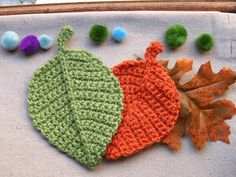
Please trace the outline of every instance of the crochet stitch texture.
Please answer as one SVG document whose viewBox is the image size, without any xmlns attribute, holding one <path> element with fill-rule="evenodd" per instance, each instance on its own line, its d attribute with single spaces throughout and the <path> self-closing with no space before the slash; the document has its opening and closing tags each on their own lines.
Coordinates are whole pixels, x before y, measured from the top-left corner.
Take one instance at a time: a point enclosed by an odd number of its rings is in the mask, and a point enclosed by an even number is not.
<svg viewBox="0 0 236 177">
<path fill-rule="evenodd" d="M 146 51 L 145 58 L 147 60 L 132 60 L 126 61 L 114 67 L 113 71 L 119 80 L 125 96 L 123 101 L 124 105 L 124 109 L 122 113 L 122 121 L 119 126 L 116 134 L 113 136 L 112 141 L 107 148 L 106 158 L 111 159 L 116 159 L 122 157 L 131 155 L 147 147 L 156 142 L 158 142 L 172 130 L 177 120 L 180 107 L 180 103 L 177 89 L 173 81 L 168 74 L 165 68 L 156 60 L 156 56 L 163 51 L 163 47 L 161 43 L 157 42 L 152 42 Z"/>
<path fill-rule="evenodd" d="M 59 54 L 52 59 L 45 65 L 36 71 L 29 85 L 28 102 L 29 113 L 33 121 L 34 125 L 48 141 L 51 144 L 55 146 L 61 151 L 88 167 L 93 167 L 97 165 L 106 151 L 107 144 L 110 143 L 112 136 L 115 132 L 121 120 L 121 114 L 123 107 L 122 98 L 123 100 L 123 94 L 118 81 L 110 69 L 105 66 L 102 62 L 86 51 L 82 50 L 78 51 L 64 47 L 73 33 L 73 28 L 70 26 L 65 26 L 59 34 L 58 43 Z"/>
</svg>

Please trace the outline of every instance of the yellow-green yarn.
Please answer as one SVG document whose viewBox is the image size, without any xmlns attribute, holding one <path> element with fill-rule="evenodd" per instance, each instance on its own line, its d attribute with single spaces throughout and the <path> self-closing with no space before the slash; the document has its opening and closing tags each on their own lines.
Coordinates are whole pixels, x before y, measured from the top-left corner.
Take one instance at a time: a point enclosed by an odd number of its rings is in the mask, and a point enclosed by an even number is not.
<svg viewBox="0 0 236 177">
<path fill-rule="evenodd" d="M 53 58 L 45 65 L 36 71 L 29 85 L 28 104 L 29 114 L 33 121 L 34 125 L 48 141 L 51 144 L 55 146 L 61 151 L 88 167 L 93 167 L 97 165 L 106 151 L 106 146 L 110 143 L 112 136 L 115 132 L 121 120 L 121 112 L 123 108 L 123 94 L 118 81 L 109 68 L 105 66 L 102 62 L 86 51 L 82 50 L 78 51 L 64 47 L 73 33 L 73 28 L 70 26 L 64 26 L 59 35 L 58 44 L 59 54 Z"/>
</svg>

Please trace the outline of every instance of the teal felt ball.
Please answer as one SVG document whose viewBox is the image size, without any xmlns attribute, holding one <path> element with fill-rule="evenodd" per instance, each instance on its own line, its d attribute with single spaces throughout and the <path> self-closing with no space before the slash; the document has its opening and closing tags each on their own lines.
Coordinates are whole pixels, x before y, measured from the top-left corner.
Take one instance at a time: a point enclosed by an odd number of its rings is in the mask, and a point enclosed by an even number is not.
<svg viewBox="0 0 236 177">
<path fill-rule="evenodd" d="M 213 48 L 215 44 L 215 40 L 214 40 L 213 36 L 208 33 L 202 33 L 198 38 L 197 36 L 196 43 L 197 48 L 203 51 L 209 51 Z"/>
<path fill-rule="evenodd" d="M 45 50 L 48 50 L 50 47 L 51 49 L 51 47 L 53 43 L 52 38 L 49 36 L 45 34 L 42 34 L 39 38 L 39 43 L 41 48 Z"/>
<path fill-rule="evenodd" d="M 5 49 L 10 51 L 14 50 L 18 48 L 20 39 L 18 35 L 19 34 L 14 33 L 16 32 L 10 31 L 8 31 L 4 33 L 1 39 L 1 46 Z"/>
<path fill-rule="evenodd" d="M 183 25 L 179 24 L 176 24 L 171 26 L 167 29 L 165 37 L 166 41 L 166 42 L 168 46 L 169 47 L 174 49 L 179 47 L 183 45 L 186 42 L 187 38 L 187 31 L 185 27 Z"/>
<path fill-rule="evenodd" d="M 96 24 L 92 26 L 89 32 L 89 36 L 91 40 L 97 44 L 101 44 L 102 43 L 107 39 L 109 32 L 107 27 L 99 24 Z"/>
<path fill-rule="evenodd" d="M 127 33 L 125 29 L 121 27 L 117 27 L 113 29 L 112 32 L 112 39 L 113 39 L 118 42 L 122 42 L 126 37 Z"/>
</svg>

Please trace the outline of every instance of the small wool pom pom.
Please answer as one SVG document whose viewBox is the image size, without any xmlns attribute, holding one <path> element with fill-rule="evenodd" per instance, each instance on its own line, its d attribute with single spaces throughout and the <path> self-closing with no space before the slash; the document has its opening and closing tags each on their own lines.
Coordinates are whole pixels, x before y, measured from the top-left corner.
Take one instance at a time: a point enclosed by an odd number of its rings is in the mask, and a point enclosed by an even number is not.
<svg viewBox="0 0 236 177">
<path fill-rule="evenodd" d="M 16 32 L 10 31 L 8 31 L 4 33 L 1 39 L 1 46 L 5 49 L 9 51 L 11 51 L 17 49 L 19 44 L 20 39 L 19 38 L 18 34 L 14 33 Z"/>
<path fill-rule="evenodd" d="M 39 48 L 39 42 L 36 36 L 32 35 L 29 35 L 27 36 L 21 40 L 20 47 L 20 51 L 24 54 L 28 55 L 32 55 L 32 54 L 36 53 Z"/>
<path fill-rule="evenodd" d="M 120 42 L 122 42 L 126 37 L 127 33 L 125 29 L 121 27 L 117 27 L 113 29 L 112 32 L 112 37 L 115 41 Z"/>
<path fill-rule="evenodd" d="M 52 39 L 51 37 L 45 34 L 42 34 L 39 38 L 39 43 L 41 48 L 45 50 L 48 50 L 52 45 L 53 44 Z"/>
<path fill-rule="evenodd" d="M 214 47 L 215 43 L 213 36 L 208 33 L 204 33 L 200 35 L 196 40 L 196 44 L 197 48 L 203 51 L 209 51 Z"/>
<path fill-rule="evenodd" d="M 97 24 L 96 24 L 92 26 L 89 32 L 89 36 L 91 40 L 95 42 L 96 44 L 100 44 L 104 42 L 107 39 L 108 35 L 109 31 L 108 33 L 108 28 L 105 26 Z"/>
<path fill-rule="evenodd" d="M 179 24 L 176 24 L 171 26 L 167 29 L 165 37 L 166 38 L 166 42 L 169 47 L 174 49 L 179 47 L 185 43 L 187 39 L 187 31 L 184 26 Z"/>
</svg>

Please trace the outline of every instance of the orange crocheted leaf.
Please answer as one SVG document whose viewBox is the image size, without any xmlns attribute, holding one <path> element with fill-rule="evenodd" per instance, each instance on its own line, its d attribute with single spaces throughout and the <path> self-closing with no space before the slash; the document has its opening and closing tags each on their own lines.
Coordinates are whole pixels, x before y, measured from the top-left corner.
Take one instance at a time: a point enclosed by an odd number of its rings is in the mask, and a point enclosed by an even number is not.
<svg viewBox="0 0 236 177">
<path fill-rule="evenodd" d="M 173 128 L 178 118 L 180 103 L 177 89 L 174 82 L 168 74 L 167 70 L 163 67 L 161 63 L 156 60 L 156 55 L 164 50 L 161 43 L 157 42 L 153 42 L 147 50 L 145 56 L 145 60 L 128 60 L 114 67 L 113 72 L 119 81 L 124 94 L 124 100 L 123 98 L 124 108 L 122 114 L 122 121 L 119 126 L 115 135 L 113 136 L 112 141 L 107 148 L 106 158 L 111 159 L 116 159 L 122 157 L 131 155 L 157 142 L 160 142 L 162 138 L 166 136 Z"/>
<path fill-rule="evenodd" d="M 216 96 L 222 96 L 228 88 L 229 85 L 235 83 L 236 77 L 236 73 L 228 68 L 224 68 L 216 74 L 212 71 L 210 61 L 202 65 L 201 66 L 197 74 L 188 82 L 184 84 L 180 84 L 179 81 L 182 75 L 189 70 L 191 70 L 192 62 L 189 61 L 179 60 L 176 65 L 178 65 L 181 63 L 189 63 L 190 66 L 181 68 L 176 66 L 172 69 L 168 70 L 171 76 L 175 82 L 179 92 L 181 103 L 181 109 L 179 119 L 173 130 L 161 141 L 167 144 L 171 149 L 176 150 L 180 149 L 181 143 L 181 137 L 188 134 L 191 138 L 193 143 L 196 148 L 201 149 L 208 140 L 213 141 L 219 140 L 225 143 L 229 144 L 229 140 L 230 128 L 225 122 L 226 119 L 231 119 L 236 112 L 235 105 L 229 100 L 224 99 L 215 101 Z M 177 72 L 173 75 L 173 71 L 176 71 L 176 68 L 179 68 Z M 167 67 L 166 61 L 162 64 Z M 181 76 L 176 79 L 176 75 L 181 75 Z"/>
</svg>

